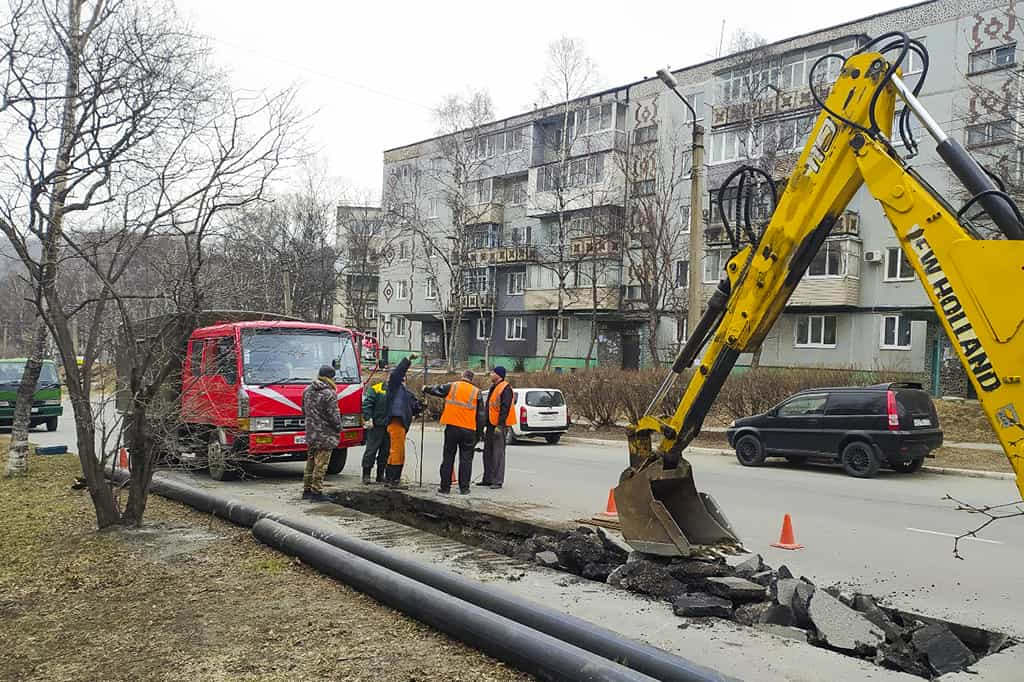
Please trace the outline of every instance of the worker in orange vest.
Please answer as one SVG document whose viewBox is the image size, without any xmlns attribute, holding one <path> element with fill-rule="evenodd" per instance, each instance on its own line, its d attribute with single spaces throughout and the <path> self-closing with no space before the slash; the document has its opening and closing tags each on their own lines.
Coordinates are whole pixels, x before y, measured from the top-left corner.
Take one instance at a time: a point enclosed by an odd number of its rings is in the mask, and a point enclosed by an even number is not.
<svg viewBox="0 0 1024 682">
<path fill-rule="evenodd" d="M 445 402 L 440 421 L 444 428 L 442 461 L 440 467 L 440 485 L 437 493 L 449 494 L 456 452 L 459 456 L 458 477 L 460 494 L 469 494 L 474 448 L 483 426 L 482 421 L 477 417 L 480 413 L 480 391 L 472 382 L 475 374 L 469 370 L 465 370 L 460 380 L 445 384 L 424 387 L 424 394 L 444 398 Z"/>
<path fill-rule="evenodd" d="M 516 416 L 513 409 L 514 395 L 512 387 L 506 380 L 506 369 L 502 366 L 495 366 L 490 373 L 492 384 L 488 398 L 487 423 L 484 434 L 483 457 L 484 469 L 482 481 L 478 484 L 495 489 L 503 488 L 505 465 L 506 429 L 516 423 Z"/>
</svg>

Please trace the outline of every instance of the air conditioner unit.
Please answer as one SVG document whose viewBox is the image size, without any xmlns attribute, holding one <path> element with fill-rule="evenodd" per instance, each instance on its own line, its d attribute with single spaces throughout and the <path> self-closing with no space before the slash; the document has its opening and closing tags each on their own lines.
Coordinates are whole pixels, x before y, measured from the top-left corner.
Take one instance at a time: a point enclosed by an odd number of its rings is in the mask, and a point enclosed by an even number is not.
<svg viewBox="0 0 1024 682">
<path fill-rule="evenodd" d="M 882 261 L 883 256 L 881 250 L 869 250 L 864 252 L 864 258 L 865 262 L 874 263 L 878 263 Z"/>
</svg>

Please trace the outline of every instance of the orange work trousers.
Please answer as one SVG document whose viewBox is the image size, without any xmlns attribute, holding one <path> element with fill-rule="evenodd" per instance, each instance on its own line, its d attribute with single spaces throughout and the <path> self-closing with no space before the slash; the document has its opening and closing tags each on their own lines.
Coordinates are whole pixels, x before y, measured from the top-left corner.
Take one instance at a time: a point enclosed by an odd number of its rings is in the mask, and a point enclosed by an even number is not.
<svg viewBox="0 0 1024 682">
<path fill-rule="evenodd" d="M 387 426 L 387 431 L 389 436 L 390 442 L 389 456 L 387 462 L 388 466 L 403 466 L 405 459 L 406 431 L 402 419 L 397 417 L 392 417 Z"/>
</svg>

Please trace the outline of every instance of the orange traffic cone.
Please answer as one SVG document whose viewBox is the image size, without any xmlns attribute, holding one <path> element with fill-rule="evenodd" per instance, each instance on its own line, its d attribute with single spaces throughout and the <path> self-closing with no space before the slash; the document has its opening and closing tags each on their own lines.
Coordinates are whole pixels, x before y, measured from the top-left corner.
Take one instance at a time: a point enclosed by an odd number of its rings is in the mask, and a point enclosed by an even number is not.
<svg viewBox="0 0 1024 682">
<path fill-rule="evenodd" d="M 780 539 L 778 543 L 772 543 L 772 547 L 780 548 L 790 550 L 802 549 L 804 546 L 796 543 L 790 515 L 787 512 L 784 516 Z"/>
<path fill-rule="evenodd" d="M 129 469 L 129 461 L 128 454 L 126 448 L 122 447 L 119 450 L 118 467 L 124 469 Z"/>
<path fill-rule="evenodd" d="M 606 510 L 597 514 L 597 516 L 602 518 L 617 519 L 618 517 L 614 494 L 614 488 L 609 490 L 606 506 Z"/>
</svg>

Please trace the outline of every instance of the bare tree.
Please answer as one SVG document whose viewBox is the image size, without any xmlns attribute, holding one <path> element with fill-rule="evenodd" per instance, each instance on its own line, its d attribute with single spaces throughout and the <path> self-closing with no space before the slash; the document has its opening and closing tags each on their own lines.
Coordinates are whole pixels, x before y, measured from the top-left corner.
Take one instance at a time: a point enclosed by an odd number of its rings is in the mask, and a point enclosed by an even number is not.
<svg viewBox="0 0 1024 682">
<path fill-rule="evenodd" d="M 180 28 L 171 12 L 130 2 L 68 0 L 62 8 L 32 4 L 0 29 L 0 51 L 8 52 L 1 117 L 10 142 L 0 158 L 0 225 L 41 294 L 39 311 L 58 347 L 75 416 L 79 461 L 92 498 L 99 527 L 141 523 L 155 462 L 174 444 L 163 439 L 150 408 L 157 405 L 162 383 L 180 369 L 180 350 L 205 300 L 205 243 L 214 236 L 224 214 L 259 200 L 270 176 L 282 163 L 296 118 L 290 91 L 272 96 L 231 94 L 222 77 L 207 65 L 209 51 L 204 42 Z M 113 310 L 128 343 L 122 348 L 127 398 L 124 437 L 130 456 L 132 473 L 123 510 L 114 487 L 104 482 L 103 467 L 107 453 L 96 451 L 97 423 L 103 420 L 90 399 L 94 366 L 109 338 L 106 313 Z M 158 286 L 151 292 L 128 286 L 131 268 L 153 238 L 170 244 Z M 173 312 L 159 330 L 158 343 L 135 344 L 143 303 L 155 299 Z M 87 276 L 84 287 L 70 295 L 58 282 L 64 259 L 76 259 Z M 73 329 L 76 317 L 85 321 L 78 364 Z M 33 255 L 32 242 L 41 245 L 41 256 Z"/>
<path fill-rule="evenodd" d="M 378 276 L 383 240 L 383 219 L 381 209 L 372 205 L 367 196 L 359 200 L 349 201 L 337 207 L 337 227 L 339 255 L 341 266 L 340 276 L 342 283 L 336 301 L 340 309 L 340 317 L 343 323 L 363 332 L 377 331 Z"/>
</svg>

